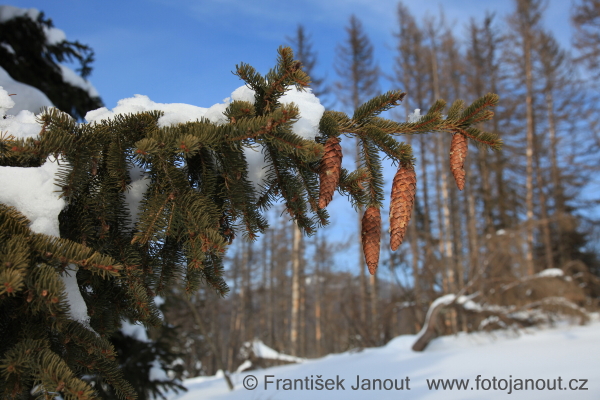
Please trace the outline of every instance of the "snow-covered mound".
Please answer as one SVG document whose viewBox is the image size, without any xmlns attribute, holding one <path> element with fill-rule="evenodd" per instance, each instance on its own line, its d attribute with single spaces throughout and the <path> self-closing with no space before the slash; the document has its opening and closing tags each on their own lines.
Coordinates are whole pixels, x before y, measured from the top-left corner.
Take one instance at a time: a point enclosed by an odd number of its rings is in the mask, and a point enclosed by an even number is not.
<svg viewBox="0 0 600 400">
<path fill-rule="evenodd" d="M 410 350 L 415 339 L 413 335 L 400 336 L 380 348 L 367 349 L 361 352 L 348 352 L 302 363 L 232 374 L 235 391 L 230 392 L 222 376 L 192 378 L 183 382 L 189 392 L 169 395 L 169 400 L 224 399 L 270 399 L 275 400 L 316 399 L 438 399 L 442 400 L 485 399 L 564 399 L 595 400 L 600 398 L 600 322 L 597 315 L 588 326 L 561 326 L 544 330 L 536 329 L 524 330 L 518 334 L 505 331 L 493 333 L 462 334 L 435 339 L 424 352 L 417 353 Z M 244 382 L 250 386 L 257 384 L 254 390 L 244 389 Z M 442 384 L 453 384 L 453 390 L 448 385 L 444 391 Z"/>
<path fill-rule="evenodd" d="M 39 112 L 41 108 L 54 106 L 49 99 L 42 91 L 32 86 L 16 81 L 0 66 L 0 86 L 2 88 L 14 96 L 11 96 L 12 100 L 15 104 L 9 109 L 6 110 L 6 114 L 13 115 L 17 115 L 22 111 L 27 110 L 35 112 Z"/>
</svg>

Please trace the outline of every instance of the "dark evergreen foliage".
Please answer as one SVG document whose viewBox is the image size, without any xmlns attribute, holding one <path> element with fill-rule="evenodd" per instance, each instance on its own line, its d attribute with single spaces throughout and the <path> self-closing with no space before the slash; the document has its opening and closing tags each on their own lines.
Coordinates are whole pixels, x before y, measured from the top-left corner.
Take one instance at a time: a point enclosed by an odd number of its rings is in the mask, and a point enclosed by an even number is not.
<svg viewBox="0 0 600 400">
<path fill-rule="evenodd" d="M 44 18 L 44 13 L 40 13 L 36 21 L 26 16 L 17 17 L 0 23 L 0 41 L 4 45 L 0 47 L 0 66 L 5 69 L 13 79 L 37 88 L 47 95 L 54 105 L 61 110 L 68 113 L 75 118 L 82 119 L 88 111 L 102 107 L 103 103 L 99 97 L 93 97 L 83 89 L 64 82 L 59 64 L 66 62 L 74 62 L 79 64 L 78 72 L 82 78 L 88 77 L 92 71 L 91 65 L 94 60 L 94 53 L 91 48 L 76 41 L 63 41 L 51 44 L 47 42 L 44 30 L 53 27 L 52 20 Z"/>
<path fill-rule="evenodd" d="M 161 325 L 158 330 L 159 337 L 152 341 L 145 341 L 126 335 L 121 331 L 117 331 L 112 335 L 110 340 L 117 352 L 117 360 L 125 378 L 133 387 L 139 399 L 159 398 L 166 399 L 164 394 L 167 389 L 176 390 L 186 390 L 183 386 L 167 376 L 157 377 L 152 375 L 152 367 L 159 368 L 166 373 L 170 373 L 180 378 L 183 371 L 182 366 L 174 362 L 181 354 L 174 352 L 171 345 L 175 337 L 174 327 L 166 325 Z M 104 399 L 119 399 L 113 387 L 105 383 L 101 376 L 87 376 L 83 379 L 92 385 L 95 391 Z"/>
</svg>

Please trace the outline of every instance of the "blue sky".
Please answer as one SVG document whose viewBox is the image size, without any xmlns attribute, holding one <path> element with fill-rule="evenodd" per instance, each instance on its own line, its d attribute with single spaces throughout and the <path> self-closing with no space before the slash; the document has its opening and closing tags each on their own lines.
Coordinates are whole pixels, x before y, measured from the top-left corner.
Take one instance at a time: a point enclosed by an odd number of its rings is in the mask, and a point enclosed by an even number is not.
<svg viewBox="0 0 600 400">
<path fill-rule="evenodd" d="M 147 95 L 154 101 L 164 103 L 182 102 L 207 107 L 222 100 L 242 83 L 231 72 L 239 62 L 249 63 L 264 73 L 274 64 L 278 45 L 286 44 L 285 36 L 292 36 L 300 22 L 312 37 L 313 47 L 318 53 L 317 73 L 331 80 L 335 79 L 333 65 L 336 45 L 345 39 L 344 29 L 352 12 L 360 19 L 375 48 L 376 58 L 384 71 L 391 71 L 394 56 L 392 31 L 397 30 L 396 10 L 398 2 L 394 0 L 301 0 L 297 2 L 265 0 L 121 0 L 32 0 L 28 1 L 11 1 L 11 5 L 24 8 L 38 8 L 53 20 L 56 27 L 64 30 L 69 40 L 77 40 L 92 47 L 97 53 L 91 80 L 109 108 L 115 107 L 117 100 L 139 94 Z M 419 21 L 425 14 L 437 15 L 442 3 L 448 21 L 460 36 L 464 31 L 464 26 L 472 16 L 480 20 L 487 10 L 496 12 L 499 20 L 514 8 L 512 0 L 450 0 L 446 1 L 424 0 L 406 0 L 406 4 Z M 569 13 L 571 0 L 551 0 L 544 19 L 547 27 L 553 29 L 561 42 L 566 45 L 570 37 Z M 382 80 L 382 89 L 388 89 L 390 84 Z"/>
<path fill-rule="evenodd" d="M 301 0 L 296 2 L 264 0 L 255 1 L 241 0 L 124 0 L 33 0 L 29 1 L 14 1 L 9 4 L 23 8 L 38 8 L 54 21 L 55 26 L 65 32 L 69 40 L 77 40 L 92 47 L 97 55 L 91 80 L 109 109 L 115 107 L 118 100 L 142 93 L 158 103 L 187 103 L 207 108 L 229 96 L 242 82 L 231 73 L 240 62 L 247 62 L 264 74 L 275 64 L 277 46 L 288 43 L 285 38 L 293 35 L 299 23 L 304 25 L 318 54 L 317 74 L 328 77 L 329 83 L 337 78 L 333 66 L 336 45 L 345 39 L 345 28 L 351 14 L 355 14 L 361 21 L 375 48 L 375 57 L 384 72 L 391 72 L 395 54 L 393 32 L 397 31 L 397 0 Z M 406 4 L 419 22 L 426 14 L 437 16 L 442 3 L 448 21 L 460 38 L 470 18 L 481 20 L 487 11 L 496 12 L 499 24 L 514 7 L 513 0 L 405 0 Z M 569 19 L 571 0 L 550 0 L 543 23 L 553 31 L 563 46 L 569 46 L 571 31 Z M 345 199 L 337 195 L 329 207 L 337 239 L 344 240 L 356 234 L 357 221 Z M 344 263 L 357 259 L 356 251 L 346 252 Z M 382 79 L 381 90 L 391 89 L 390 83 Z"/>
</svg>

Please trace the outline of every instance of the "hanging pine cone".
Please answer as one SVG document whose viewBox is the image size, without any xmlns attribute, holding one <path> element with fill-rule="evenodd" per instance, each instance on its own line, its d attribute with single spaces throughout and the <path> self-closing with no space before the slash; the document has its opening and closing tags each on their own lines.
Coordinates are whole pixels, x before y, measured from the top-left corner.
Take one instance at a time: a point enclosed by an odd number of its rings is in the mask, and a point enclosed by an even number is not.
<svg viewBox="0 0 600 400">
<path fill-rule="evenodd" d="M 373 207 L 369 207 L 365 212 L 362 219 L 362 245 L 365 258 L 370 274 L 374 275 L 378 265 L 380 249 L 381 227 L 381 217 L 379 208 Z"/>
<path fill-rule="evenodd" d="M 339 183 L 342 161 L 342 149 L 340 144 L 340 139 L 336 137 L 330 137 L 325 144 L 324 154 L 321 160 L 319 169 L 320 173 L 320 183 L 319 208 L 325 208 L 330 202 Z"/>
<path fill-rule="evenodd" d="M 407 166 L 400 166 L 394 178 L 392 187 L 390 207 L 390 246 L 393 251 L 397 250 L 403 240 L 408 224 L 410 220 L 416 192 L 416 175 L 413 167 L 409 165 Z"/>
<path fill-rule="evenodd" d="M 468 143 L 466 137 L 460 133 L 455 133 L 453 136 L 450 148 L 450 169 L 454 177 L 459 190 L 463 190 L 465 183 L 465 175 L 464 164 L 468 150 Z"/>
</svg>

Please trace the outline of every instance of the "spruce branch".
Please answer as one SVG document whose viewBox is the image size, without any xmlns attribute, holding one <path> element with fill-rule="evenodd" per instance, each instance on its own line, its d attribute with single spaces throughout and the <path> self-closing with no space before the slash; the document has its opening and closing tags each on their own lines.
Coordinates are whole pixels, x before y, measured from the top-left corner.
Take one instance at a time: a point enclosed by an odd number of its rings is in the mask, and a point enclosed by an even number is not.
<svg viewBox="0 0 600 400">
<path fill-rule="evenodd" d="M 382 168 L 378 151 L 373 140 L 367 137 L 362 137 L 360 140 L 360 147 L 361 165 L 365 167 L 369 173 L 366 190 L 369 197 L 369 207 L 381 208 L 384 196 L 383 193 L 383 176 L 381 170 Z"/>
<path fill-rule="evenodd" d="M 149 326 L 161 323 L 153 299 L 156 293 L 163 294 L 182 277 L 184 290 L 191 295 L 204 283 L 221 296 L 228 293 L 223 264 L 224 253 L 236 238 L 256 239 L 269 226 L 264 212 L 281 200 L 287 213 L 307 236 L 328 222 L 327 206 L 336 190 L 347 197 L 354 208 L 365 207 L 360 237 L 370 274 L 378 268 L 381 233 L 381 211 L 384 195 L 382 156 L 399 167 L 391 188 L 390 218 L 391 246 L 395 250 L 403 240 L 415 201 L 416 179 L 412 146 L 398 139 L 402 135 L 434 133 L 453 135 L 451 167 L 458 185 L 465 184 L 462 169 L 469 139 L 480 147 L 500 149 L 502 142 L 497 135 L 474 126 L 493 117 L 491 109 L 499 100 L 491 93 L 467 106 L 461 101 L 452 102 L 446 118 L 442 114 L 447 102 L 438 99 L 420 120 L 410 123 L 381 118 L 380 114 L 398 105 L 407 94 L 393 90 L 362 103 L 350 117 L 343 112 L 325 111 L 319 123 L 320 135 L 311 141 L 295 134 L 293 128 L 301 116 L 297 106 L 278 102 L 293 84 L 300 91 L 311 82 L 289 48 L 280 47 L 277 63 L 264 77 L 248 64 L 238 64 L 235 72 L 255 93 L 255 102 L 233 101 L 224 112 L 226 122 L 217 124 L 206 119 L 165 127 L 157 125 L 162 113 L 157 111 L 117 116 L 90 124 L 78 124 L 69 116 L 51 107 L 38 116 L 42 128 L 36 138 L 16 139 L 8 133 L 0 135 L 0 166 L 37 167 L 50 160 L 60 163 L 58 175 L 59 194 L 68 203 L 59 216 L 61 238 L 32 233 L 29 221 L 15 209 L 0 203 L 0 304 L 1 310 L 24 310 L 26 322 L 13 331 L 0 331 L 10 339 L 9 351 L 0 356 L 0 394 L 30 390 L 34 382 L 43 381 L 44 390 L 78 394 L 77 375 L 97 374 L 123 398 L 132 398 L 134 391 L 119 373 L 114 350 L 104 338 L 119 328 L 121 318 L 126 317 Z M 89 327 L 71 319 L 62 274 L 78 267 L 77 279 L 90 316 Z M 264 156 L 266 176 L 257 190 L 250 181 L 245 150 L 259 146 Z M 343 136 L 357 138 L 360 144 L 360 166 L 352 172 L 341 167 L 342 152 L 339 144 Z M 126 194 L 134 186 L 131 168 L 141 168 L 148 183 L 137 210 L 127 210 Z M 22 348 L 35 349 L 41 358 L 22 357 Z M 30 327 L 43 324 L 43 332 Z M 43 377 L 38 368 L 46 368 Z"/>
<path fill-rule="evenodd" d="M 338 137 L 341 133 L 339 128 L 338 123 L 339 118 L 337 113 L 333 111 L 326 110 L 323 114 L 319 123 L 319 131 L 323 138 L 317 138 L 317 140 L 325 141 L 329 138 L 334 137 Z"/>
<path fill-rule="evenodd" d="M 356 170 L 350 173 L 344 168 L 341 169 L 339 185 L 337 189 L 342 195 L 346 195 L 354 208 L 357 212 L 359 207 L 367 205 L 369 201 L 369 196 L 365 189 L 366 184 L 369 180 L 370 175 L 368 170 L 363 167 Z"/>
<path fill-rule="evenodd" d="M 299 116 L 299 110 L 292 104 L 277 109 L 268 115 L 251 118 L 237 122 L 234 126 L 225 126 L 221 128 L 225 134 L 223 135 L 227 141 L 233 143 L 248 139 L 258 139 L 265 135 L 275 133 L 281 128 L 289 127 L 290 124 L 296 121 Z"/>
<path fill-rule="evenodd" d="M 299 61 L 294 60 L 292 48 L 280 46 L 278 49 L 278 60 L 276 68 L 270 70 L 266 77 L 268 85 L 264 95 L 267 103 L 276 104 L 276 100 L 287 91 L 289 86 L 293 83 L 298 90 L 303 90 L 310 84 L 310 79 L 302 69 Z"/>
<path fill-rule="evenodd" d="M 462 113 L 458 120 L 458 124 L 464 124 L 471 125 L 482 121 L 491 119 L 493 115 L 488 108 L 493 107 L 497 105 L 499 100 L 499 96 L 497 94 L 489 93 L 479 99 L 475 101 L 472 105 L 466 108 Z"/>
<path fill-rule="evenodd" d="M 233 74 L 245 81 L 248 86 L 258 94 L 263 91 L 263 89 L 266 85 L 266 81 L 253 67 L 248 64 L 244 63 L 240 63 L 240 65 L 236 65 L 236 72 Z"/>
<path fill-rule="evenodd" d="M 453 102 L 448 111 L 446 120 L 450 120 L 453 121 L 458 119 L 459 115 L 464 108 L 465 104 L 464 100 L 458 99 L 454 102 Z M 461 123 L 457 121 L 457 124 Z"/>
<path fill-rule="evenodd" d="M 497 134 L 488 132 L 482 131 L 476 128 L 470 128 L 464 129 L 458 128 L 454 128 L 453 132 L 454 131 L 463 135 L 467 138 L 472 140 L 478 148 L 489 148 L 495 151 L 499 151 L 502 147 L 503 144 L 502 141 Z"/>
<path fill-rule="evenodd" d="M 375 97 L 358 107 L 355 111 L 352 118 L 357 124 L 363 124 L 367 122 L 372 118 L 400 104 L 406 95 L 407 94 L 399 90 L 395 90 L 393 91 L 389 91 L 381 95 Z"/>
</svg>

